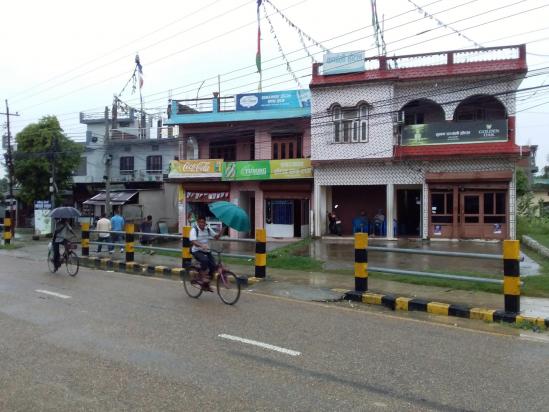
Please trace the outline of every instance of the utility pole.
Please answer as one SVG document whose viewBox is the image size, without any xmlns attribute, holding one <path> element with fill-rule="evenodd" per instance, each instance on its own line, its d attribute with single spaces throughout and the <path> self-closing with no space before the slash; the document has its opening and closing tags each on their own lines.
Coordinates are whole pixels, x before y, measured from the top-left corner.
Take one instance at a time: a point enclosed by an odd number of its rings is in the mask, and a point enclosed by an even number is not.
<svg viewBox="0 0 549 412">
<path fill-rule="evenodd" d="M 110 216 L 111 212 L 110 195 L 111 166 L 112 161 L 112 157 L 110 154 L 109 124 L 109 109 L 107 105 L 105 108 L 105 134 L 104 138 L 105 158 L 105 177 L 104 175 L 105 183 L 105 212 L 106 216 Z"/>
<path fill-rule="evenodd" d="M 14 174 L 13 159 L 11 147 L 11 139 L 10 120 L 10 116 L 19 116 L 19 113 L 11 114 L 10 115 L 8 101 L 6 98 L 5 102 L 6 108 L 6 113 L 0 113 L 0 115 L 6 115 L 7 121 L 7 145 L 6 164 L 8 171 L 9 185 L 10 209 L 12 209 L 14 197 L 13 194 L 14 178 Z M 15 223 L 11 227 L 13 232 L 17 223 L 17 211 L 16 209 Z"/>
</svg>

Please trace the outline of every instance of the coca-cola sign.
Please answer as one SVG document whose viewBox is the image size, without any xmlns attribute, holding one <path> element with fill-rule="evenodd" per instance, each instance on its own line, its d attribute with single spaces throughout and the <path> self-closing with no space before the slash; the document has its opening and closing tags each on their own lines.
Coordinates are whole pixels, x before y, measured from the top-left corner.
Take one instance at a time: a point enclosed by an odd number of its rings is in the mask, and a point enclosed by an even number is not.
<svg viewBox="0 0 549 412">
<path fill-rule="evenodd" d="M 170 163 L 168 174 L 168 178 L 181 178 L 214 177 L 221 177 L 223 159 L 202 159 L 200 160 L 175 160 Z"/>
</svg>

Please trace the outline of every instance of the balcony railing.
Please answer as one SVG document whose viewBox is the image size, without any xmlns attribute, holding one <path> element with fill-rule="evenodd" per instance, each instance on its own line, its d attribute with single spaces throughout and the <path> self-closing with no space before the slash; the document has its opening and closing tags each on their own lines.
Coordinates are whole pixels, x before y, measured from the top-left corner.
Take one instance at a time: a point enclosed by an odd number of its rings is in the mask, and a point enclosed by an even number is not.
<svg viewBox="0 0 549 412">
<path fill-rule="evenodd" d="M 168 139 L 177 138 L 179 134 L 178 126 L 164 126 L 162 127 L 141 128 L 133 127 L 128 127 L 112 129 L 110 138 L 114 141 L 124 140 L 147 139 Z"/>
<path fill-rule="evenodd" d="M 479 49 L 456 50 L 450 51 L 431 53 L 396 56 L 380 56 L 370 57 L 365 59 L 365 71 L 376 70 L 391 70 L 411 68 L 447 65 L 455 65 L 468 63 L 491 62 L 510 60 L 520 60 L 525 61 L 526 57 L 526 50 L 525 45 L 513 45 L 515 46 L 494 47 Z M 323 75 L 322 63 L 315 63 L 313 66 L 313 75 Z"/>
<path fill-rule="evenodd" d="M 201 113 L 224 112 L 236 111 L 236 103 L 235 96 L 224 96 L 226 97 L 210 98 L 187 99 L 181 100 L 176 100 L 177 104 L 177 114 L 192 114 Z M 215 102 L 217 102 L 217 111 L 214 107 Z"/>
</svg>

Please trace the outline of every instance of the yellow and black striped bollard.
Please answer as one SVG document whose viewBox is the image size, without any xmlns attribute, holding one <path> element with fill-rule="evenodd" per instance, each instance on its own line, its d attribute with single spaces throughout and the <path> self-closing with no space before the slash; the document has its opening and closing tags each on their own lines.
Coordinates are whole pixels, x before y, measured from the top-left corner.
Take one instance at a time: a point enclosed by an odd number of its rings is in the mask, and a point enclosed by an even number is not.
<svg viewBox="0 0 549 412">
<path fill-rule="evenodd" d="M 9 210 L 5 210 L 4 225 L 4 234 L 3 232 L 4 244 L 6 245 L 10 244 L 12 236 L 11 227 L 11 215 Z"/>
<path fill-rule="evenodd" d="M 266 229 L 256 229 L 256 238 L 255 261 L 255 277 L 260 278 L 266 278 L 266 265 L 267 261 L 266 254 Z"/>
<path fill-rule="evenodd" d="M 363 292 L 368 290 L 368 256 L 367 252 L 368 240 L 368 234 L 364 233 L 355 233 L 355 261 L 354 265 L 355 279 L 355 290 L 359 292 Z"/>
<path fill-rule="evenodd" d="M 128 262 L 133 262 L 134 260 L 134 224 L 126 224 L 125 227 L 125 261 Z"/>
<path fill-rule="evenodd" d="M 90 226 L 89 223 L 82 223 L 81 228 L 82 233 L 81 234 L 81 240 L 82 256 L 89 256 L 89 241 L 90 234 L 89 230 Z"/>
<path fill-rule="evenodd" d="M 191 227 L 189 226 L 183 226 L 182 249 L 182 268 L 186 268 L 190 266 L 192 261 L 192 256 L 190 251 L 191 247 L 190 237 Z"/>
<path fill-rule="evenodd" d="M 504 306 L 505 312 L 516 313 L 520 313 L 520 267 L 519 263 L 520 257 L 520 242 L 517 240 L 504 240 L 503 248 L 504 268 L 504 283 L 503 287 L 504 291 Z"/>
</svg>

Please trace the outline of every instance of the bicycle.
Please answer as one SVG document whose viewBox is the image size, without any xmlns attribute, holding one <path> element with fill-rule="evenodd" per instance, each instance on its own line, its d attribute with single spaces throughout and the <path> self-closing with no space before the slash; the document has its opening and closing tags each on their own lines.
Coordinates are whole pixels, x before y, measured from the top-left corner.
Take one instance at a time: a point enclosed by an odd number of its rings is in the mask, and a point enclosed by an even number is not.
<svg viewBox="0 0 549 412">
<path fill-rule="evenodd" d="M 234 273 L 226 269 L 222 263 L 221 258 L 221 251 L 217 250 L 210 250 L 217 254 L 217 261 L 216 268 L 213 275 L 216 281 L 216 285 L 217 293 L 223 303 L 229 305 L 233 305 L 238 301 L 241 290 L 241 281 Z M 200 273 L 200 265 L 193 264 L 185 270 L 185 274 L 182 279 L 184 288 L 188 296 L 195 299 L 199 298 L 205 289 L 203 288 L 202 277 Z"/>
<path fill-rule="evenodd" d="M 60 266 L 65 262 L 66 270 L 69 275 L 74 277 L 78 273 L 79 267 L 79 259 L 78 255 L 73 251 L 77 249 L 77 244 L 67 241 L 62 244 L 64 248 L 63 253 L 60 253 Z M 51 273 L 55 273 L 56 271 L 54 263 L 54 251 L 51 247 L 48 253 L 48 267 Z"/>
</svg>

